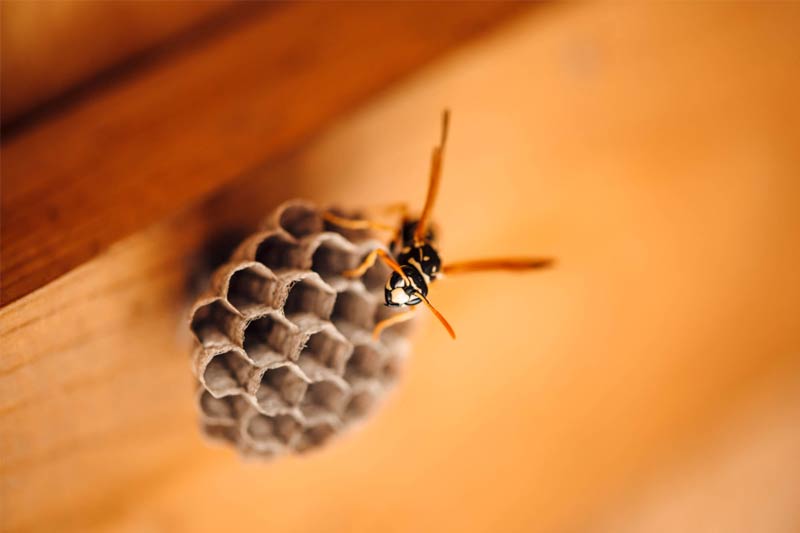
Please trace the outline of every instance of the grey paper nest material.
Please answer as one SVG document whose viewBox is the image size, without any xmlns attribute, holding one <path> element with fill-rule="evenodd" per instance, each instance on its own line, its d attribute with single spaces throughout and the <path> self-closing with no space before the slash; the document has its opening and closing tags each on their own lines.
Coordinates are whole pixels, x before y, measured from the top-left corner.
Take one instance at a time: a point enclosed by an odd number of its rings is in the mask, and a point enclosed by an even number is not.
<svg viewBox="0 0 800 533">
<path fill-rule="evenodd" d="M 367 233 L 344 230 L 325 224 L 318 208 L 306 202 L 291 202 L 277 209 L 259 232 L 244 241 L 226 264 L 213 274 L 210 291 L 197 300 L 191 312 L 191 328 L 198 342 L 193 354 L 193 369 L 199 382 L 198 397 L 202 426 L 207 436 L 234 444 L 244 455 L 264 457 L 313 448 L 362 419 L 393 384 L 408 346 L 403 325 L 384 332 L 380 341 L 371 340 L 373 324 L 395 312 L 383 305 L 383 286 L 390 270 L 378 262 L 360 279 L 343 279 L 341 271 L 357 266 L 366 253 L 380 244 Z"/>
</svg>

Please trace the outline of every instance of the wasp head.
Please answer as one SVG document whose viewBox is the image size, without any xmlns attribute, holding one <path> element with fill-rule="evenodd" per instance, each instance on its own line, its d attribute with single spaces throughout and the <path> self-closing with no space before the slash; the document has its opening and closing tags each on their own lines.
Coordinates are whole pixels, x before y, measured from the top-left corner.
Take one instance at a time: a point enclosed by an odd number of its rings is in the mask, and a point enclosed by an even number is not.
<svg viewBox="0 0 800 533">
<path fill-rule="evenodd" d="M 392 273 L 385 287 L 385 302 L 387 306 L 411 306 L 419 304 L 422 301 L 419 295 L 426 296 L 428 292 L 428 285 L 425 279 L 418 269 L 410 265 L 402 265 L 403 276 L 396 272 Z"/>
</svg>

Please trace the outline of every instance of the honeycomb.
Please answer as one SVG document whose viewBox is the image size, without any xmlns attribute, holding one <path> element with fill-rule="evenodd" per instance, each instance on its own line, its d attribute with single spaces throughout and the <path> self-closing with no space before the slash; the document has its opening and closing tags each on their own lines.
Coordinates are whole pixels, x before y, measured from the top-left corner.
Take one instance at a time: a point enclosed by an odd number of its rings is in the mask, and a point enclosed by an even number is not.
<svg viewBox="0 0 800 533">
<path fill-rule="evenodd" d="M 383 287 L 390 270 L 378 261 L 361 279 L 344 278 L 340 273 L 358 265 L 367 253 L 382 244 L 370 232 L 339 229 L 323 220 L 320 209 L 308 202 L 294 201 L 277 208 L 259 231 L 242 242 L 227 263 L 218 268 L 211 278 L 210 289 L 195 302 L 190 315 L 190 327 L 197 341 L 192 356 L 193 370 L 199 384 L 197 396 L 203 433 L 211 439 L 235 446 L 243 456 L 267 458 L 290 452 L 302 452 L 319 446 L 365 418 L 393 385 L 409 348 L 407 337 L 410 322 L 385 330 L 378 342 L 370 334 L 375 323 L 398 311 L 383 305 Z"/>
</svg>

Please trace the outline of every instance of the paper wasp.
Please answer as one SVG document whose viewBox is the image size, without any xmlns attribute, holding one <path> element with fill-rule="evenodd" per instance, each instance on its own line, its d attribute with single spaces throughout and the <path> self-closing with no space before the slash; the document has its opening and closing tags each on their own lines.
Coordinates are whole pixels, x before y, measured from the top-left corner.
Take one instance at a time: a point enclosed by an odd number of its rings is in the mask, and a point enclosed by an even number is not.
<svg viewBox="0 0 800 533">
<path fill-rule="evenodd" d="M 430 218 L 440 185 L 443 157 L 449 129 L 449 111 L 445 109 L 443 113 L 440 143 L 434 147 L 432 155 L 427 196 L 421 215 L 417 218 L 410 217 L 406 205 L 397 206 L 403 215 L 399 226 L 390 226 L 370 220 L 357 220 L 341 217 L 329 211 L 322 216 L 330 223 L 344 228 L 353 229 L 387 230 L 395 232 L 388 251 L 382 248 L 373 249 L 358 267 L 343 272 L 344 277 L 360 277 L 379 259 L 393 271 L 385 286 L 385 305 L 397 307 L 412 307 L 407 312 L 394 315 L 376 324 L 372 335 L 377 340 L 384 329 L 412 318 L 414 307 L 423 302 L 439 320 L 454 340 L 455 332 L 448 322 L 427 298 L 429 284 L 444 275 L 493 270 L 521 271 L 546 267 L 552 264 L 552 260 L 545 258 L 498 258 L 443 264 L 434 243 L 435 237 L 430 226 Z"/>
</svg>

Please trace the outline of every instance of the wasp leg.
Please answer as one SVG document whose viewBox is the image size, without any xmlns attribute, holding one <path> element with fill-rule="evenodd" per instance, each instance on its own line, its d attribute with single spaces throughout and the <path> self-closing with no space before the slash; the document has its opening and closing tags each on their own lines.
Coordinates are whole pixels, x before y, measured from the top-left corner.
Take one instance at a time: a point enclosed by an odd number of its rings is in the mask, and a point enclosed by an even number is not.
<svg viewBox="0 0 800 533">
<path fill-rule="evenodd" d="M 381 321 L 376 324 L 373 330 L 372 337 L 376 341 L 380 339 L 380 336 L 383 330 L 394 325 L 411 320 L 415 315 L 415 308 L 411 308 L 405 312 L 396 314 Z"/>
<path fill-rule="evenodd" d="M 367 208 L 368 212 L 372 211 L 380 213 L 384 215 L 389 215 L 396 214 L 404 219 L 408 216 L 409 210 L 408 204 L 404 202 L 399 202 L 391 204 L 372 208 Z"/>
<path fill-rule="evenodd" d="M 549 267 L 555 262 L 550 258 L 497 258 L 493 259 L 477 260 L 458 262 L 448 264 L 443 267 L 443 273 L 447 275 L 467 273 L 496 270 L 517 271 L 531 270 Z"/>
<path fill-rule="evenodd" d="M 344 218 L 334 214 L 327 210 L 322 216 L 324 220 L 330 223 L 343 228 L 355 230 L 365 230 L 396 231 L 396 225 L 385 224 L 369 220 Z"/>
<path fill-rule="evenodd" d="M 407 283 L 409 282 L 407 277 L 400 266 L 386 251 L 381 248 L 376 248 L 369 253 L 358 267 L 343 272 L 342 275 L 346 277 L 355 278 L 363 276 L 369 268 L 374 265 L 376 260 L 379 258 L 388 266 L 402 277 Z"/>
<path fill-rule="evenodd" d="M 398 224 L 394 228 L 389 243 L 398 240 L 402 237 L 403 224 L 409 217 L 410 210 L 408 204 L 404 202 L 400 202 L 383 206 L 371 209 L 368 209 L 368 212 L 372 210 L 380 213 L 384 215 L 396 215 L 400 219 Z"/>
<path fill-rule="evenodd" d="M 391 236 L 387 241 L 389 245 L 400 238 L 402 234 L 403 222 L 408 219 L 409 211 L 408 204 L 404 203 L 397 203 L 375 208 L 368 208 L 366 212 L 378 213 L 386 215 L 396 214 L 399 218 L 398 223 L 393 225 L 382 223 L 367 219 L 351 219 L 339 216 L 329 211 L 324 212 L 322 216 L 324 220 L 332 224 L 346 229 L 357 230 L 369 230 L 386 231 L 391 232 Z"/>
</svg>

